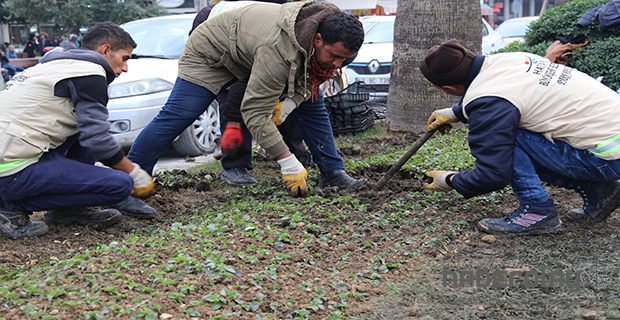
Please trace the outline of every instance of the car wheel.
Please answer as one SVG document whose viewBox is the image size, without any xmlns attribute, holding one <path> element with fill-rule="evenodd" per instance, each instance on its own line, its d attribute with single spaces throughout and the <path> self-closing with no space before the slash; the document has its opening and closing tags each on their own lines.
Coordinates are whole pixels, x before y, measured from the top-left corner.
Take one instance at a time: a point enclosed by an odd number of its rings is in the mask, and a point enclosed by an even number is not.
<svg viewBox="0 0 620 320">
<path fill-rule="evenodd" d="M 203 114 L 183 132 L 179 135 L 178 139 L 174 141 L 173 146 L 178 153 L 185 156 L 196 156 L 213 153 L 217 147 L 215 142 L 215 138 L 219 137 L 220 126 L 218 106 L 218 102 L 214 100 Z"/>
</svg>

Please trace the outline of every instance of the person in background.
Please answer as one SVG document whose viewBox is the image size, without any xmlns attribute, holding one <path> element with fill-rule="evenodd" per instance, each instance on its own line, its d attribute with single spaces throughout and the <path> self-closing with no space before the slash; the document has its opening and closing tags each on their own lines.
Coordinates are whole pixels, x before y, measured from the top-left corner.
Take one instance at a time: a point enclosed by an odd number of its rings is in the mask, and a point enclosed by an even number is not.
<svg viewBox="0 0 620 320">
<path fill-rule="evenodd" d="M 77 49 L 78 47 L 77 42 L 78 38 L 77 35 L 73 34 L 71 34 L 60 43 L 59 46 L 65 50 Z"/>
<path fill-rule="evenodd" d="M 8 44 L 6 45 L 7 49 L 6 55 L 8 59 L 16 59 L 17 57 L 17 53 L 14 45 L 12 44 Z"/>
<path fill-rule="evenodd" d="M 8 81 L 10 77 L 12 77 L 18 72 L 20 72 L 24 70 L 24 68 L 11 65 L 8 57 L 4 50 L 0 46 L 0 65 L 2 68 L 7 70 L 8 74 L 8 78 L 7 78 L 3 80 Z"/>
<path fill-rule="evenodd" d="M 542 182 L 576 191 L 583 198 L 583 207 L 570 210 L 565 217 L 573 221 L 594 223 L 604 221 L 620 204 L 620 116 L 618 112 L 620 96 L 612 90 L 584 73 L 556 62 L 565 62 L 571 51 L 585 44 L 556 44 L 548 49 L 547 58 L 524 52 L 505 53 L 488 56 L 476 55 L 453 39 L 429 49 L 419 67 L 426 79 L 446 93 L 463 97 L 461 102 L 452 107 L 434 111 L 429 118 L 427 130 L 434 130 L 459 121 L 469 123 L 469 145 L 476 160 L 474 169 L 460 172 L 436 170 L 425 173 L 433 180 L 423 188 L 436 191 L 456 191 L 467 198 L 502 189 L 510 183 L 520 205 L 515 211 L 504 217 L 482 219 L 478 225 L 482 231 L 490 233 L 529 234 L 553 233 L 561 230 L 561 223 L 553 201 Z"/>
<path fill-rule="evenodd" d="M 48 224 L 79 224 L 101 229 L 120 222 L 121 214 L 142 218 L 154 218 L 155 210 L 129 194 L 145 196 L 152 192 L 154 184 L 148 173 L 124 156 L 120 146 L 109 133 L 106 104 L 108 100 L 107 87 L 120 74 L 127 71 L 127 61 L 136 45 L 130 35 L 116 24 L 106 22 L 95 24 L 84 37 L 84 49 L 50 52 L 41 59 L 40 63 L 15 76 L 0 93 L 0 233 L 12 239 L 45 234 L 48 230 Z M 46 211 L 43 221 L 30 221 L 29 215 L 34 211 Z M 94 165 L 96 160 L 114 169 Z M 116 209 L 97 209 L 93 206 L 108 206 Z"/>
<path fill-rule="evenodd" d="M 24 46 L 23 52 L 26 53 L 28 58 L 34 58 L 39 47 L 39 43 L 35 33 L 31 33 L 30 32 L 28 41 L 25 44 L 25 48 Z"/>
<path fill-rule="evenodd" d="M 41 32 L 39 36 L 39 52 L 41 55 L 45 54 L 45 48 L 48 47 L 53 47 L 52 41 L 48 39 L 48 34 L 45 32 Z"/>
</svg>

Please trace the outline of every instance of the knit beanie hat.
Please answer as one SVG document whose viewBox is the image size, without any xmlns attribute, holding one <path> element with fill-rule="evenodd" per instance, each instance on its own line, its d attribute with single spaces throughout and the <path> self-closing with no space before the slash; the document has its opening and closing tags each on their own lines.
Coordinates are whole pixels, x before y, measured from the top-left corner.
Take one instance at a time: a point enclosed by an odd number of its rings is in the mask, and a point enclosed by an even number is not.
<svg viewBox="0 0 620 320">
<path fill-rule="evenodd" d="M 427 51 L 421 63 L 420 68 L 424 76 L 432 83 L 438 86 L 457 84 L 464 84 L 468 73 L 474 59 L 474 53 L 459 44 L 456 39 L 451 39 L 438 46 L 434 46 Z"/>
</svg>

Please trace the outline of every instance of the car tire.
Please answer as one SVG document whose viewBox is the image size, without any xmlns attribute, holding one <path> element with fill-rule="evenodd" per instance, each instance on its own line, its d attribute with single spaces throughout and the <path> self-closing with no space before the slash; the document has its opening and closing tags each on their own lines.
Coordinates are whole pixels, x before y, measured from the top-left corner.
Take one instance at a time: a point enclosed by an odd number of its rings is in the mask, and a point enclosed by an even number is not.
<svg viewBox="0 0 620 320">
<path fill-rule="evenodd" d="M 220 134 L 220 130 L 219 107 L 218 102 L 214 100 L 203 114 L 183 132 L 179 136 L 173 143 L 173 147 L 180 155 L 193 157 L 213 153 L 217 147 L 215 140 Z"/>
</svg>

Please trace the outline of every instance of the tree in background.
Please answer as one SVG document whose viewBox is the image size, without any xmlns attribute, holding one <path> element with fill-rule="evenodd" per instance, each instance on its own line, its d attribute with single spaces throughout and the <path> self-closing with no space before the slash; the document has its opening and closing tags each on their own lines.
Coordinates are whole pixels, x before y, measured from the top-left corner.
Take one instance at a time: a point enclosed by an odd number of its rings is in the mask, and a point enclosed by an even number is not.
<svg viewBox="0 0 620 320">
<path fill-rule="evenodd" d="M 39 25 L 47 23 L 54 23 L 60 26 L 67 28 L 69 32 L 77 33 L 80 27 L 93 25 L 94 23 L 104 21 L 111 21 L 117 23 L 122 23 L 141 18 L 162 15 L 166 13 L 164 9 L 157 5 L 155 1 L 135 0 L 126 0 L 122 1 L 114 0 L 60 0 L 56 1 L 42 0 L 2 0 L 0 12 L 5 12 L 9 14 L 11 20 L 22 19 L 27 23 L 33 25 Z"/>
<path fill-rule="evenodd" d="M 474 51 L 480 52 L 482 23 L 480 14 L 481 10 L 479 1 L 427 0 L 399 0 L 394 33 L 394 51 L 387 109 L 387 117 L 391 131 L 413 131 L 426 124 L 427 119 L 433 110 L 450 106 L 456 99 L 440 92 L 427 81 L 419 70 L 419 64 L 424 55 L 429 48 L 452 38 L 456 38 L 465 46 Z"/>
<path fill-rule="evenodd" d="M 10 16 L 10 12 L 3 6 L 3 2 L 4 4 L 5 0 L 0 0 L 0 23 L 4 23 L 8 22 Z"/>
</svg>

